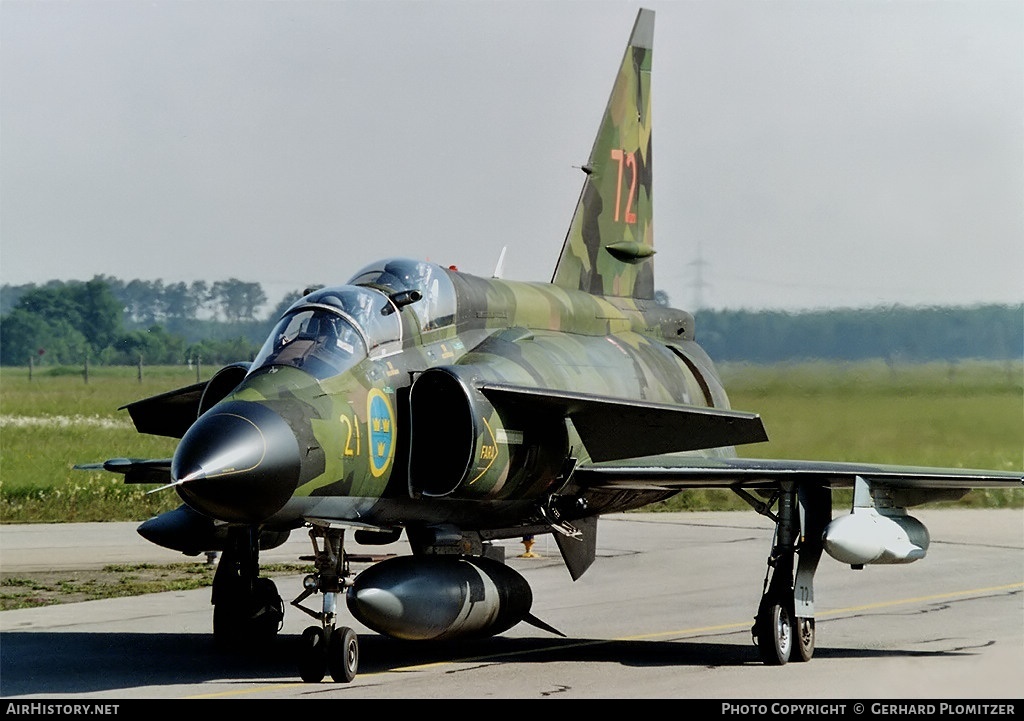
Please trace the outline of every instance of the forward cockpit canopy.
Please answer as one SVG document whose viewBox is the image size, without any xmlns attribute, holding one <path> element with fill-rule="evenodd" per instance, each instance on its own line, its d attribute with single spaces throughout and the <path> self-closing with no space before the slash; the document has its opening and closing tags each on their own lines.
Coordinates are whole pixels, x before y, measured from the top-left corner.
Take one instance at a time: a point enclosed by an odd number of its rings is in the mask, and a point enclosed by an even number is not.
<svg viewBox="0 0 1024 721">
<path fill-rule="evenodd" d="M 454 287 L 450 278 L 440 266 L 420 261 L 401 259 L 390 259 L 375 263 L 359 271 L 346 285 L 319 289 L 308 294 L 293 304 L 276 325 L 252 365 L 252 372 L 268 366 L 290 366 L 300 368 L 321 379 L 339 374 L 368 357 L 378 357 L 399 351 L 403 338 L 402 312 L 413 312 L 421 333 L 445 327 L 454 322 L 456 304 Z"/>
<path fill-rule="evenodd" d="M 382 355 L 396 351 L 401 347 L 402 327 L 397 308 L 387 295 L 376 289 L 351 286 L 341 286 L 317 290 L 303 297 L 290 308 L 276 325 L 254 362 L 252 370 L 273 365 L 285 365 L 300 368 L 319 378 L 326 378 L 345 371 L 368 356 Z"/>
</svg>

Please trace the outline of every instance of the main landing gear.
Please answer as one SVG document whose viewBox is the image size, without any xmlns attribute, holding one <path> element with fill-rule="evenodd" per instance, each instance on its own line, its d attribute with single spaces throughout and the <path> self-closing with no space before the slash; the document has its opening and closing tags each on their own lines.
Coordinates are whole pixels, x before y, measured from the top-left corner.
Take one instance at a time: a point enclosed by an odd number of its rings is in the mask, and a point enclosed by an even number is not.
<svg viewBox="0 0 1024 721">
<path fill-rule="evenodd" d="M 797 491 L 794 482 L 785 482 L 770 502 L 764 504 L 740 489 L 739 494 L 761 514 L 773 519 L 776 524 L 774 544 L 769 558 L 763 593 L 751 632 L 761 660 L 767 665 L 783 665 L 790 661 L 806 662 L 812 658 L 815 644 L 815 627 L 813 597 L 813 577 L 823 549 L 822 534 L 831 517 L 831 494 L 829 488 L 809 485 Z M 772 514 L 770 508 L 777 499 L 777 514 Z"/>
<path fill-rule="evenodd" d="M 214 576 L 212 592 L 214 641 L 218 647 L 227 650 L 260 648 L 270 643 L 283 626 L 284 604 L 272 579 L 259 577 L 259 532 L 250 526 L 229 529 L 227 542 Z"/>
<path fill-rule="evenodd" d="M 307 627 L 301 635 L 297 661 L 301 678 L 308 683 L 320 683 L 328 672 L 334 681 L 346 683 L 354 679 L 358 670 L 359 654 L 358 637 L 354 630 L 344 626 L 336 627 L 338 598 L 351 583 L 351 575 L 344 549 L 344 530 L 313 525 L 309 531 L 314 551 L 315 573 L 304 578 L 304 590 L 291 604 L 321 623 Z M 299 604 L 315 592 L 323 593 L 322 611 L 318 613 Z"/>
</svg>

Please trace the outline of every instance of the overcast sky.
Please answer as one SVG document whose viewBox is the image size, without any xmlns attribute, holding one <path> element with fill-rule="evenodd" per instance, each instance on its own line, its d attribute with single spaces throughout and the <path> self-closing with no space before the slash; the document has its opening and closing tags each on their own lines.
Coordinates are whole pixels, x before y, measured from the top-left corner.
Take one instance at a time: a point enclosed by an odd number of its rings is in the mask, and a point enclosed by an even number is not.
<svg viewBox="0 0 1024 721">
<path fill-rule="evenodd" d="M 0 281 L 11 284 L 92 278 L 96 274 L 170 282 L 235 278 L 262 283 L 271 301 L 310 284 L 340 284 L 373 259 L 394 255 L 423 258 L 489 277 L 506 245 L 505 278 L 549 281 L 582 181 L 585 163 L 638 7 L 656 9 L 652 82 L 656 283 L 678 307 L 806 309 L 887 305 L 1017 303 L 1024 301 L 1024 3 L 1017 0 L 600 1 L 284 0 L 0 0 Z"/>
</svg>

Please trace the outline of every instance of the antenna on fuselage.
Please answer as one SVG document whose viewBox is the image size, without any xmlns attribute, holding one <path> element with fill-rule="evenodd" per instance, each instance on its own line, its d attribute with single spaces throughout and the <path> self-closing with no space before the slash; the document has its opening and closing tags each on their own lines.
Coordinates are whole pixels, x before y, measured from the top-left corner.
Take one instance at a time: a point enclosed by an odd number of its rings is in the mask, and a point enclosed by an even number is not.
<svg viewBox="0 0 1024 721">
<path fill-rule="evenodd" d="M 507 246 L 504 246 L 501 251 L 493 273 L 492 278 L 500 279 L 503 275 L 503 270 L 504 260 L 507 248 Z"/>
</svg>

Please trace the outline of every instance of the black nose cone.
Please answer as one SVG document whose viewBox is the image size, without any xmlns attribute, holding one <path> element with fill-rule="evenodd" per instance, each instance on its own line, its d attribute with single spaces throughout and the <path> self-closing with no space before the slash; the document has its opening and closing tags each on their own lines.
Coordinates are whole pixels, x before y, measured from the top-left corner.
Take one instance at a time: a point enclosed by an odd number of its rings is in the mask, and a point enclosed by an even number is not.
<svg viewBox="0 0 1024 721">
<path fill-rule="evenodd" d="M 204 514 L 223 521 L 255 524 L 265 520 L 282 508 L 296 488 L 300 471 L 300 458 L 295 433 L 282 417 L 262 404 L 242 401 L 231 401 L 216 406 L 198 419 L 184 435 L 173 457 L 171 474 L 181 497 L 188 505 Z"/>
</svg>

